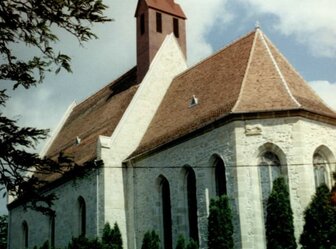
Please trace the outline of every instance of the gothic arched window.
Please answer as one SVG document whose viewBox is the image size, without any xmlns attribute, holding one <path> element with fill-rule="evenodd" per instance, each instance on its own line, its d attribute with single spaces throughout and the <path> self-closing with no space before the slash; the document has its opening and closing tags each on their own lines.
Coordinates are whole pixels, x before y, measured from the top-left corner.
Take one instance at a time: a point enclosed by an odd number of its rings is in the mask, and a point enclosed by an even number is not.
<svg viewBox="0 0 336 249">
<path fill-rule="evenodd" d="M 266 214 L 266 210 L 267 200 L 271 192 L 273 183 L 274 180 L 282 175 L 281 168 L 281 164 L 278 156 L 275 153 L 268 151 L 261 155 L 259 165 L 259 172 L 261 191 L 262 198 L 264 210 L 264 214 Z"/>
<path fill-rule="evenodd" d="M 328 185 L 328 181 L 329 181 L 328 177 L 328 173 L 327 166 L 328 168 L 328 163 L 325 157 L 319 153 L 315 153 L 313 157 L 314 175 L 315 180 L 315 184 L 316 188 L 324 184 Z"/>
<path fill-rule="evenodd" d="M 194 170 L 190 167 L 188 167 L 186 173 L 187 192 L 188 210 L 189 231 L 189 237 L 195 241 L 197 242 L 199 241 L 198 234 L 198 222 L 197 207 L 196 178 Z"/>
<path fill-rule="evenodd" d="M 28 248 L 29 244 L 28 245 L 29 237 L 29 232 L 28 225 L 26 221 L 25 220 L 22 224 L 22 240 L 23 238 L 22 242 L 23 248 L 26 248 L 24 249 Z"/>
<path fill-rule="evenodd" d="M 79 215 L 78 219 L 79 223 L 79 235 L 84 236 L 86 235 L 86 205 L 85 201 L 83 197 L 79 197 L 78 199 Z"/>
<path fill-rule="evenodd" d="M 163 230 L 163 235 L 164 239 L 163 241 L 164 245 L 164 249 L 172 249 L 172 224 L 171 207 L 170 192 L 170 188 L 169 183 L 167 179 L 163 178 L 161 184 L 161 188 L 162 208 Z"/>
<path fill-rule="evenodd" d="M 222 159 L 218 157 L 216 157 L 214 162 L 215 174 L 216 193 L 217 196 L 221 196 L 225 194 L 225 195 L 227 194 L 226 177 L 225 167 L 224 163 Z"/>
</svg>

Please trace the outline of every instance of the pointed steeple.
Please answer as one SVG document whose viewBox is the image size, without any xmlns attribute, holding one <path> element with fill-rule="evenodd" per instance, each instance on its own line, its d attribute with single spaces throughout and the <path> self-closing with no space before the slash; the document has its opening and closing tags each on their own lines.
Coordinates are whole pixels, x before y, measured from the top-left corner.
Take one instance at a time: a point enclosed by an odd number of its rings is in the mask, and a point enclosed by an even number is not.
<svg viewBox="0 0 336 249">
<path fill-rule="evenodd" d="M 165 38 L 169 34 L 174 33 L 183 53 L 186 57 L 186 41 L 185 22 L 186 18 L 184 13 L 180 6 L 173 1 L 175 0 L 138 0 L 137 8 L 135 13 L 137 29 L 137 81 L 140 83 L 146 74 L 153 59 Z"/>
</svg>

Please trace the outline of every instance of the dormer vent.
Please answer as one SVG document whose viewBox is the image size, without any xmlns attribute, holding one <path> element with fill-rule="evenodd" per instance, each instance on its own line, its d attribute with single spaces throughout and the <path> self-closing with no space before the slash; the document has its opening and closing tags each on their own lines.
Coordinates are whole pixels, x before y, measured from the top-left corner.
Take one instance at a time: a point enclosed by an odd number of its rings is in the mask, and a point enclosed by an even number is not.
<svg viewBox="0 0 336 249">
<path fill-rule="evenodd" d="M 195 95 L 193 95 L 190 101 L 189 106 L 190 108 L 196 105 L 198 105 L 198 97 L 197 99 Z"/>
<path fill-rule="evenodd" d="M 76 145 L 79 145 L 81 143 L 81 139 L 77 136 L 75 142 Z"/>
</svg>

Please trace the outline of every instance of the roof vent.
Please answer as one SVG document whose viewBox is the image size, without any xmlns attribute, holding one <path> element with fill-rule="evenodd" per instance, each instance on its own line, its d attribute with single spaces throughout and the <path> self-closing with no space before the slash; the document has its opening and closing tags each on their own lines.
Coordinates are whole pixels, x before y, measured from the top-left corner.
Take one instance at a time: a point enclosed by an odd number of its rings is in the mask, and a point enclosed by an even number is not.
<svg viewBox="0 0 336 249">
<path fill-rule="evenodd" d="M 76 139 L 75 144 L 78 145 L 81 143 L 81 140 L 77 135 Z"/>
<path fill-rule="evenodd" d="M 195 95 L 193 95 L 190 101 L 189 106 L 190 108 L 198 104 L 198 97 L 197 99 Z"/>
</svg>

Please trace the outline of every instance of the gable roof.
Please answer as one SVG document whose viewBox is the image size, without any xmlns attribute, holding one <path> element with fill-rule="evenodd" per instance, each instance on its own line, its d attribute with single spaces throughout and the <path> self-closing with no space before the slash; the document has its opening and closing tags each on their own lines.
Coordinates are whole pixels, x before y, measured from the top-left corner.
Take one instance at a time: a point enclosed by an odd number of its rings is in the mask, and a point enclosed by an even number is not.
<svg viewBox="0 0 336 249">
<path fill-rule="evenodd" d="M 144 1 L 148 7 L 156 10 L 160 11 L 179 17 L 183 19 L 186 19 L 186 17 L 182 9 L 179 4 L 175 3 L 174 0 L 139 0 L 137 6 L 135 14 L 136 17 L 137 15 L 138 9 L 140 4 Z"/>
<path fill-rule="evenodd" d="M 133 97 L 138 87 L 136 77 L 136 68 L 133 68 L 119 78 L 103 88 L 99 91 L 75 107 L 73 109 L 63 126 L 47 151 L 46 156 L 52 158 L 56 158 L 61 151 L 67 155 L 71 155 L 77 163 L 81 164 L 95 158 L 96 156 L 96 149 L 98 137 L 100 135 L 111 136 L 118 123 Z M 77 136 L 81 140 L 79 144 L 76 144 L 76 140 Z"/>
<path fill-rule="evenodd" d="M 255 30 L 178 76 L 174 79 L 138 148 L 132 155 L 138 155 L 152 150 L 186 135 L 192 132 L 227 116 L 248 113 L 258 113 L 297 110 L 304 110 L 322 115 L 336 120 L 336 113 L 325 105 L 322 101 L 260 30 Z M 191 107 L 190 103 L 193 98 L 197 98 L 198 104 Z"/>
</svg>

